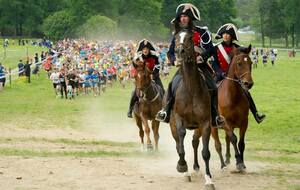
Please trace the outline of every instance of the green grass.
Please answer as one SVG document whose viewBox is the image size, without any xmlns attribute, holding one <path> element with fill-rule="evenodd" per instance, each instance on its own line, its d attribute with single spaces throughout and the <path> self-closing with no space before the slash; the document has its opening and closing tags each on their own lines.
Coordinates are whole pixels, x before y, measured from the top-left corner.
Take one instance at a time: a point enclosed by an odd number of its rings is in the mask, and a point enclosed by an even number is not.
<svg viewBox="0 0 300 190">
<path fill-rule="evenodd" d="M 74 101 L 70 101 L 55 98 L 51 83 L 46 77 L 44 72 L 38 77 L 33 75 L 31 84 L 27 84 L 22 79 L 14 80 L 11 87 L 7 87 L 0 94 L 0 116 L 1 126 L 10 126 L 18 128 L 36 129 L 63 128 L 72 128 L 77 130 L 81 130 L 93 120 L 100 121 L 99 125 L 105 125 L 105 127 L 111 127 L 120 128 L 120 132 L 126 129 L 130 123 L 126 116 L 130 94 L 133 88 L 132 84 L 123 89 L 116 83 L 113 88 L 108 88 L 106 93 L 100 96 L 95 98 L 91 96 L 80 96 Z M 249 125 L 246 137 L 246 158 L 256 160 L 256 159 L 274 162 L 282 160 L 286 163 L 299 163 L 300 161 L 293 156 L 300 154 L 300 83 L 299 79 L 300 61 L 300 57 L 292 58 L 288 58 L 285 51 L 280 52 L 275 67 L 268 66 L 264 67 L 259 63 L 258 69 L 253 69 L 253 76 L 255 84 L 251 92 L 259 110 L 267 115 L 266 119 L 261 125 L 256 124 L 251 113 L 249 116 Z M 260 158 L 256 153 L 260 151 L 267 151 L 278 152 L 278 155 Z M 164 81 L 165 87 L 167 86 L 168 80 Z M 65 142 L 68 143 L 81 143 L 81 141 L 76 142 Z M 61 139 L 57 141 L 65 141 Z"/>
<path fill-rule="evenodd" d="M 41 51 L 47 51 L 47 49 L 45 48 L 38 47 L 29 45 L 27 46 L 17 46 L 19 45 L 12 46 L 12 45 L 7 48 L 6 49 L 6 57 L 5 54 L 5 50 L 1 44 L 0 49 L 0 61 L 7 69 L 9 68 L 13 69 L 16 68 L 19 61 L 21 59 L 22 59 L 24 64 L 27 59 L 27 54 L 28 52 L 28 57 L 33 59 L 36 52 L 37 53 L 38 53 L 40 59 L 40 55 Z M 27 48 L 28 46 L 28 50 L 27 52 Z"/>
<path fill-rule="evenodd" d="M 138 154 L 135 152 L 122 152 L 97 150 L 95 151 L 50 151 L 36 150 L 22 149 L 4 148 L 0 148 L 0 155 L 3 156 L 14 156 L 33 157 L 103 157 L 107 156 L 108 157 L 112 157 L 129 156 L 133 154 Z"/>
<path fill-rule="evenodd" d="M 64 138 L 60 138 L 52 139 L 46 138 L 30 137 L 24 138 L 26 137 L 15 137 L 13 138 L 7 137 L 5 138 L 0 138 L 0 143 L 19 142 L 32 142 L 53 143 L 57 143 L 69 145 L 101 145 L 123 147 L 136 147 L 137 144 L 133 142 L 119 142 L 103 140 L 76 140 Z"/>
</svg>

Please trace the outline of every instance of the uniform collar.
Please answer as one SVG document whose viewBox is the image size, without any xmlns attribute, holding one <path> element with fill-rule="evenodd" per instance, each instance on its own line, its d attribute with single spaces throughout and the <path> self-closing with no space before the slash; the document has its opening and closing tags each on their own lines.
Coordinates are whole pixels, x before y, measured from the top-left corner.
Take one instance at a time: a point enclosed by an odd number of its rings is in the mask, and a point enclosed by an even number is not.
<svg viewBox="0 0 300 190">
<path fill-rule="evenodd" d="M 228 43 L 224 41 L 222 41 L 222 45 L 225 47 L 232 47 L 234 45 L 232 41 Z"/>
</svg>

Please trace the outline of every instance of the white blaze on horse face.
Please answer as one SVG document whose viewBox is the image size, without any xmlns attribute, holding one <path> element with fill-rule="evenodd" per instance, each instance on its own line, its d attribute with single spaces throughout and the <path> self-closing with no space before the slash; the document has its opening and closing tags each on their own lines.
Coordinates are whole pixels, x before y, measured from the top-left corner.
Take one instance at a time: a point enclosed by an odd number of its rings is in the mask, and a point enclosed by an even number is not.
<svg viewBox="0 0 300 190">
<path fill-rule="evenodd" d="M 180 44 L 183 44 L 185 37 L 187 33 L 188 32 L 182 32 L 179 34 L 180 38 Z"/>
<path fill-rule="evenodd" d="M 140 73 L 137 74 L 138 78 L 142 78 L 141 77 Z"/>
<path fill-rule="evenodd" d="M 245 56 L 244 61 L 247 62 L 248 60 L 247 56 L 246 58 Z"/>
</svg>

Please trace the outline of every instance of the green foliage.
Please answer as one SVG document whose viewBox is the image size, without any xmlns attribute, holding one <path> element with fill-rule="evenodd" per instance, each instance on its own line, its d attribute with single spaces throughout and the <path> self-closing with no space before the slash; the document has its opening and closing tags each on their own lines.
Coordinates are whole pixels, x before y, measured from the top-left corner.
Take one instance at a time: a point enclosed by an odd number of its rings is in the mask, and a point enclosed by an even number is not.
<svg viewBox="0 0 300 190">
<path fill-rule="evenodd" d="M 88 38 L 97 39 L 110 39 L 115 37 L 117 29 L 117 23 L 106 16 L 96 15 L 91 17 L 86 21 L 86 23 L 79 27 L 77 34 L 79 36 L 84 36 Z"/>
<path fill-rule="evenodd" d="M 45 20 L 42 27 L 43 29 L 44 34 L 52 39 L 56 40 L 71 36 L 74 29 L 74 17 L 70 12 L 64 11 L 59 11 L 48 17 Z"/>
</svg>

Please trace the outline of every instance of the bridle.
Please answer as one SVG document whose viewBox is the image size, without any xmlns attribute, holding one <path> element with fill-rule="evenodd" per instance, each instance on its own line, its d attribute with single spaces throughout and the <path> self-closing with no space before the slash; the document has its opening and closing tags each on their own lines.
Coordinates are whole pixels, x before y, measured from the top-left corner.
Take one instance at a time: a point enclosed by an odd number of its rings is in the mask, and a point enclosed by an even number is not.
<svg viewBox="0 0 300 190">
<path fill-rule="evenodd" d="M 238 83 L 241 87 L 242 88 L 245 90 L 249 90 L 244 84 L 242 81 L 243 77 L 247 75 L 250 75 L 251 77 L 251 72 L 247 71 L 240 75 L 237 74 L 236 67 L 234 69 L 234 76 L 237 78 L 233 78 L 226 76 L 225 79 L 233 81 Z M 232 61 L 233 63 L 233 58 L 230 65 L 231 66 L 233 65 Z M 238 55 L 236 56 L 235 57 L 235 58 L 241 56 L 243 55 Z"/>
<path fill-rule="evenodd" d="M 155 82 L 152 81 L 148 84 L 150 85 L 144 86 L 141 88 L 137 88 L 137 90 L 138 94 L 137 92 L 138 97 L 146 102 L 153 102 L 158 99 L 159 95 L 160 95 L 159 91 L 156 86 L 157 85 L 152 84 Z M 146 95 L 150 88 L 150 87 L 154 87 L 154 88 L 156 92 L 156 93 L 155 97 L 150 100 L 148 100 L 147 95 Z"/>
<path fill-rule="evenodd" d="M 184 42 L 185 37 L 186 39 L 186 35 L 190 32 L 187 30 L 182 30 L 184 31 L 180 31 L 178 35 L 179 37 L 179 45 L 182 46 L 183 49 L 189 51 L 190 51 L 190 50 L 192 46 L 187 46 Z M 186 59 L 186 62 L 191 63 L 194 59 L 193 55 L 189 53 L 188 55 L 184 56 L 183 60 L 184 59 Z"/>
</svg>

